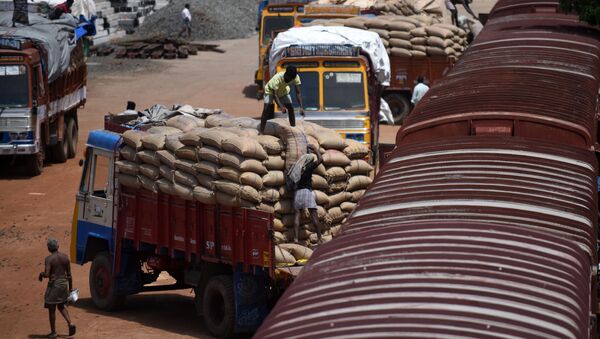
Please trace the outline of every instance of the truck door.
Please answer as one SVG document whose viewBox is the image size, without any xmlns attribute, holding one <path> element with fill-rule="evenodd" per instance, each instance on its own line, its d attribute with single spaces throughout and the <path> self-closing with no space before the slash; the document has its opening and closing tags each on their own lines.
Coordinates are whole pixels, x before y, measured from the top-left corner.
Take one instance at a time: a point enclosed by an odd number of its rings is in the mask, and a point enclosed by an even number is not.
<svg viewBox="0 0 600 339">
<path fill-rule="evenodd" d="M 112 181 L 114 169 L 113 163 L 114 159 L 112 153 L 105 150 L 89 147 L 86 157 L 86 166 L 79 193 L 77 198 L 79 205 L 83 207 L 80 216 L 80 220 L 89 223 L 103 226 L 112 227 L 113 223 L 113 199 L 114 195 Z"/>
</svg>

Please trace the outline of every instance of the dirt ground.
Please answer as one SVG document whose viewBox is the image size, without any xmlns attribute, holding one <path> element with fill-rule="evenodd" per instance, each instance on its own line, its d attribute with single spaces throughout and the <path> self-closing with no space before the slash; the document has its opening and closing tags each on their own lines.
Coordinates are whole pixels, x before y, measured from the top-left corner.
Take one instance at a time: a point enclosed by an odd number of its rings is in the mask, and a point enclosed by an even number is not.
<svg viewBox="0 0 600 339">
<path fill-rule="evenodd" d="M 262 103 L 254 99 L 256 88 L 252 85 L 257 57 L 257 44 L 255 36 L 247 39 L 218 42 L 227 53 L 204 52 L 185 60 L 116 60 L 110 57 L 89 59 L 88 96 L 87 104 L 79 113 L 80 139 L 78 156 L 64 164 L 51 164 L 46 166 L 41 176 L 30 178 L 4 172 L 0 177 L 0 277 L 0 304 L 2 337 L 12 338 L 39 337 L 49 333 L 47 311 L 42 307 L 45 284 L 37 281 L 38 273 L 43 270 L 43 263 L 46 255 L 45 240 L 51 236 L 59 240 L 62 250 L 68 252 L 70 245 L 70 233 L 74 199 L 80 176 L 78 161 L 82 156 L 85 140 L 89 130 L 103 128 L 103 114 L 123 111 L 128 100 L 135 101 L 140 109 L 158 103 L 168 105 L 182 103 L 211 108 L 219 108 L 238 116 L 259 116 L 262 109 Z M 158 292 L 129 297 L 125 310 L 114 313 L 100 312 L 93 307 L 88 287 L 89 263 L 83 266 L 73 265 L 74 286 L 81 290 L 81 300 L 69 310 L 78 329 L 77 337 L 206 337 L 210 337 L 203 327 L 201 318 L 195 315 L 192 291 Z M 382 139 L 393 142 L 396 129 L 385 126 Z M 58 316 L 57 327 L 59 334 L 67 332 L 66 324 Z"/>
</svg>

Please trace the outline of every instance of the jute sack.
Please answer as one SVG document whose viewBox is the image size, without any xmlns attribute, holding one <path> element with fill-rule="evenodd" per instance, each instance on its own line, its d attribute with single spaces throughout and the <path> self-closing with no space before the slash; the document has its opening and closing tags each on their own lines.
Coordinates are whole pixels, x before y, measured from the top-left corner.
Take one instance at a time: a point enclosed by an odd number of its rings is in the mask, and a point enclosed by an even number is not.
<svg viewBox="0 0 600 339">
<path fill-rule="evenodd" d="M 343 150 L 344 154 L 351 159 L 363 159 L 369 155 L 369 148 L 363 144 L 357 141 L 349 139 L 346 139 L 345 142 L 346 147 Z"/>
<path fill-rule="evenodd" d="M 313 252 L 312 250 L 304 246 L 302 246 L 298 244 L 282 244 L 278 246 L 286 250 L 293 255 L 296 260 L 308 260 L 312 256 Z"/>
<path fill-rule="evenodd" d="M 346 146 L 343 138 L 336 132 L 332 130 L 322 129 L 319 133 L 317 137 L 320 146 L 328 150 L 330 149 L 337 150 L 343 150 Z"/>
<path fill-rule="evenodd" d="M 341 167 L 334 166 L 327 169 L 326 181 L 330 182 L 344 180 L 348 179 L 348 174 L 345 170 L 345 169 Z"/>
<path fill-rule="evenodd" d="M 427 55 L 434 56 L 445 56 L 446 54 L 446 52 L 442 49 L 438 47 L 434 47 L 428 46 L 427 49 Z"/>
<path fill-rule="evenodd" d="M 456 36 L 453 36 L 451 40 L 455 43 L 456 43 L 460 44 L 462 39 L 459 35 L 454 35 Z"/>
<path fill-rule="evenodd" d="M 355 203 L 359 202 L 360 198 L 361 199 L 365 192 L 364 188 L 363 190 L 359 190 L 352 192 L 352 197 L 351 201 Z"/>
<path fill-rule="evenodd" d="M 348 183 L 347 190 L 352 192 L 355 191 L 365 189 L 371 184 L 372 180 L 372 179 L 366 176 L 363 176 L 359 175 L 357 176 L 353 176 L 349 179 Z"/>
<path fill-rule="evenodd" d="M 427 32 L 430 37 L 433 36 L 438 37 L 444 39 L 451 39 L 454 34 L 451 30 L 437 26 L 427 26 L 429 27 L 425 27 L 425 31 Z"/>
<path fill-rule="evenodd" d="M 199 173 L 206 175 L 213 178 L 218 179 L 219 177 L 217 170 L 219 167 L 218 165 L 208 161 L 200 161 L 194 165 L 194 169 Z"/>
<path fill-rule="evenodd" d="M 389 40 L 390 44 L 390 46 L 394 47 L 403 48 L 408 50 L 412 49 L 412 45 L 410 41 L 401 39 L 395 39 L 393 38 Z"/>
<path fill-rule="evenodd" d="M 240 184 L 244 185 L 248 185 L 253 187 L 258 190 L 260 190 L 263 188 L 263 184 L 262 177 L 259 175 L 253 172 L 244 172 L 240 174 L 239 179 Z"/>
<path fill-rule="evenodd" d="M 125 174 L 123 173 L 118 173 L 117 176 L 118 183 L 124 186 L 133 188 L 138 189 L 141 187 L 141 182 L 139 181 L 137 176 Z"/>
<path fill-rule="evenodd" d="M 138 175 L 138 178 L 140 182 L 142 187 L 147 190 L 154 193 L 158 193 L 158 188 L 155 180 L 148 178 L 147 177 L 142 175 Z"/>
<path fill-rule="evenodd" d="M 399 31 L 410 32 L 411 30 L 416 28 L 416 25 L 413 24 L 408 22 L 396 21 L 394 21 L 387 24 L 388 28 L 386 28 L 390 31 Z"/>
<path fill-rule="evenodd" d="M 284 218 L 285 219 L 284 224 L 289 226 L 288 230 L 285 233 L 285 237 L 290 240 L 294 239 L 295 235 L 295 232 L 293 228 L 293 223 L 294 215 L 285 215 Z M 308 239 L 312 233 L 312 232 L 306 229 L 300 228 L 298 234 L 298 239 L 302 240 L 304 239 Z"/>
<path fill-rule="evenodd" d="M 420 27 L 422 24 L 422 22 L 414 18 L 405 16 L 394 16 L 392 19 L 392 21 L 396 21 L 407 22 L 412 24 L 416 27 Z"/>
<path fill-rule="evenodd" d="M 285 185 L 285 175 L 283 171 L 279 171 L 273 170 L 275 171 L 270 171 L 262 177 L 262 181 L 264 186 L 273 187 L 278 187 L 284 185 Z"/>
<path fill-rule="evenodd" d="M 245 185 L 241 185 L 239 191 L 239 196 L 241 200 L 244 200 L 249 202 L 252 204 L 256 204 L 260 203 L 262 199 L 261 196 L 257 190 L 251 186 Z"/>
<path fill-rule="evenodd" d="M 265 203 L 260 203 L 257 208 L 257 209 L 271 214 L 275 213 L 275 210 L 273 206 Z"/>
<path fill-rule="evenodd" d="M 329 183 L 328 189 L 327 191 L 329 194 L 341 192 L 346 190 L 348 186 L 348 181 L 344 180 L 340 180 L 342 181 L 333 182 Z"/>
<path fill-rule="evenodd" d="M 412 37 L 413 36 L 409 33 L 411 32 L 397 31 L 392 31 L 389 33 L 390 39 L 395 39 L 410 40 Z"/>
<path fill-rule="evenodd" d="M 221 149 L 222 142 L 227 139 L 234 138 L 237 136 L 234 133 L 223 130 L 223 129 L 212 128 L 204 131 L 200 133 L 200 138 L 203 145 L 206 145 Z"/>
<path fill-rule="evenodd" d="M 198 118 L 192 116 L 182 115 L 178 115 L 168 119 L 165 125 L 176 128 L 184 132 L 187 132 L 195 128 L 200 127 L 204 127 L 204 121 Z"/>
<path fill-rule="evenodd" d="M 178 140 L 180 138 L 182 134 L 171 134 L 173 135 L 168 135 L 165 140 L 165 148 L 173 153 L 174 153 L 180 148 L 186 146 Z"/>
<path fill-rule="evenodd" d="M 261 200 L 265 202 L 276 203 L 280 198 L 280 194 L 278 190 L 274 189 L 264 189 L 260 192 Z"/>
<path fill-rule="evenodd" d="M 148 133 L 140 131 L 128 130 L 122 134 L 122 135 L 124 143 L 137 151 L 139 151 L 143 148 L 142 145 L 142 138 Z"/>
<path fill-rule="evenodd" d="M 325 193 L 321 191 L 317 190 L 313 190 L 314 194 L 315 194 L 316 202 L 318 205 L 328 207 L 329 205 L 329 196 Z"/>
<path fill-rule="evenodd" d="M 197 179 L 194 175 L 178 170 L 177 169 L 174 173 L 174 182 L 183 185 L 183 186 L 192 187 L 192 188 L 198 185 L 198 183 Z"/>
<path fill-rule="evenodd" d="M 196 162 L 198 161 L 197 148 L 198 147 L 192 146 L 184 146 L 176 151 L 175 154 L 177 158 L 189 160 Z"/>
<path fill-rule="evenodd" d="M 274 231 L 274 240 L 275 244 L 278 244 L 286 242 L 287 240 L 286 236 L 281 232 L 277 231 Z"/>
<path fill-rule="evenodd" d="M 126 160 L 116 161 L 116 165 L 117 167 L 119 172 L 121 173 L 133 175 L 137 175 L 139 171 L 139 164 L 135 162 Z"/>
<path fill-rule="evenodd" d="M 126 145 L 125 144 L 120 150 L 121 157 L 126 160 L 134 162 L 139 162 L 139 160 L 137 157 L 137 152 L 133 147 Z"/>
<path fill-rule="evenodd" d="M 160 177 L 159 167 L 154 165 L 146 164 L 143 164 L 139 165 L 139 172 L 146 177 L 153 180 L 158 180 Z"/>
<path fill-rule="evenodd" d="M 194 175 L 196 174 L 196 170 L 195 165 L 197 164 L 196 162 L 184 159 L 178 159 L 175 163 L 175 168 L 190 174 Z"/>
<path fill-rule="evenodd" d="M 257 208 L 259 204 L 254 202 L 239 198 L 238 199 L 239 207 L 244 208 L 253 209 L 257 209 Z"/>
<path fill-rule="evenodd" d="M 161 177 L 166 179 L 173 183 L 174 180 L 174 174 L 175 170 L 172 168 L 166 165 L 161 165 L 159 168 L 159 172 Z"/>
<path fill-rule="evenodd" d="M 219 164 L 219 157 L 220 151 L 216 148 L 209 146 L 205 146 L 197 149 L 197 154 L 199 159 L 212 162 L 216 164 Z"/>
<path fill-rule="evenodd" d="M 293 204 L 292 200 L 288 199 L 282 199 L 278 201 L 277 201 L 274 206 L 275 212 L 282 214 L 290 214 L 295 212 L 294 207 L 293 209 Z"/>
<path fill-rule="evenodd" d="M 273 227 L 275 231 L 284 232 L 288 229 L 286 228 L 281 220 L 277 218 L 274 218 L 273 221 Z"/>
<path fill-rule="evenodd" d="M 240 172 L 236 169 L 232 167 L 225 166 L 217 169 L 217 172 L 221 178 L 234 182 L 238 183 L 240 178 Z"/>
<path fill-rule="evenodd" d="M 181 130 L 172 127 L 166 126 L 154 126 L 146 131 L 150 134 L 169 135 L 181 133 Z"/>
<path fill-rule="evenodd" d="M 340 222 L 345 216 L 346 218 L 347 213 L 343 212 L 340 207 L 334 207 L 327 210 L 328 215 L 331 219 L 331 224 L 334 224 Z"/>
<path fill-rule="evenodd" d="M 237 197 L 239 193 L 240 189 L 240 185 L 234 182 L 233 182 L 226 180 L 216 180 L 214 183 L 214 187 L 216 191 L 225 193 L 232 196 Z"/>
<path fill-rule="evenodd" d="M 423 46 L 427 45 L 427 38 L 425 37 L 415 37 L 410 39 L 410 40 L 411 45 L 412 43 L 413 49 L 415 45 Z"/>
<path fill-rule="evenodd" d="M 356 18 L 350 18 L 345 20 L 344 20 L 343 24 L 345 25 L 343 26 L 361 29 L 366 29 L 365 22 L 365 20 Z"/>
<path fill-rule="evenodd" d="M 350 213 L 355 209 L 356 205 L 356 203 L 346 201 L 346 202 L 341 203 L 340 207 L 343 212 Z"/>
<path fill-rule="evenodd" d="M 144 163 L 151 164 L 156 166 L 160 166 L 160 160 L 157 155 L 155 151 L 147 150 L 142 150 L 137 153 L 137 157 Z"/>
<path fill-rule="evenodd" d="M 329 231 L 331 236 L 334 237 L 336 237 L 342 234 L 340 232 L 341 230 L 341 224 L 337 224 L 330 227 Z"/>
<path fill-rule="evenodd" d="M 206 127 L 211 128 L 221 126 L 224 120 L 229 120 L 233 118 L 232 116 L 226 113 L 221 113 L 219 114 L 213 114 L 209 116 L 205 119 L 205 125 Z"/>
<path fill-rule="evenodd" d="M 259 135 L 256 139 L 258 142 L 269 155 L 280 155 L 285 148 L 284 144 L 279 138 L 269 135 Z"/>
<path fill-rule="evenodd" d="M 456 54 L 456 51 L 451 47 L 447 47 L 444 49 L 444 53 L 447 55 L 452 56 Z"/>
<path fill-rule="evenodd" d="M 449 24 L 438 23 L 431 26 L 434 27 L 438 27 L 443 29 L 450 30 L 453 34 L 458 35 L 460 29 L 456 26 Z"/>
<path fill-rule="evenodd" d="M 364 24 L 367 28 L 371 29 L 372 28 L 377 29 L 388 30 L 388 21 L 380 19 L 381 18 L 373 18 L 375 19 L 370 19 L 364 22 Z"/>
<path fill-rule="evenodd" d="M 238 127 L 251 129 L 255 129 L 255 130 L 259 127 L 260 123 L 260 121 L 249 117 L 238 117 L 240 118 L 225 119 L 221 120 L 220 125 L 224 127 Z"/>
<path fill-rule="evenodd" d="M 296 260 L 294 256 L 290 253 L 277 245 L 276 247 L 275 245 L 275 265 L 278 267 L 293 266 L 296 262 Z"/>
<path fill-rule="evenodd" d="M 373 167 L 367 162 L 363 160 L 352 160 L 350 164 L 344 168 L 346 172 L 352 175 L 362 175 L 369 176 L 373 170 Z"/>
<path fill-rule="evenodd" d="M 200 134 L 207 130 L 203 128 L 196 128 L 180 135 L 179 136 L 179 141 L 183 144 L 187 146 L 196 147 L 201 147 L 202 145 Z"/>
<path fill-rule="evenodd" d="M 260 160 L 267 160 L 268 156 L 266 152 L 258 142 L 254 139 L 249 138 L 245 137 L 237 137 L 233 138 L 229 138 L 222 141 L 221 146 L 224 151 L 234 153 L 245 157 L 252 158 Z"/>
<path fill-rule="evenodd" d="M 392 49 L 391 47 L 390 53 L 392 56 L 403 57 L 410 57 L 411 55 L 411 51 L 403 48 L 393 47 Z"/>
<path fill-rule="evenodd" d="M 238 197 L 234 196 L 228 194 L 223 192 L 217 191 L 216 193 L 215 191 L 216 202 L 219 204 L 226 206 L 235 207 L 239 207 L 239 201 Z"/>
<path fill-rule="evenodd" d="M 157 151 L 163 149 L 165 145 L 165 139 L 166 139 L 165 135 L 157 134 L 150 134 L 143 136 L 141 140 L 143 148 L 152 150 Z"/>
<path fill-rule="evenodd" d="M 435 36 L 431 36 L 427 38 L 427 45 L 435 47 L 444 48 L 451 46 L 454 44 L 451 40 L 447 39 L 445 40 L 441 38 Z"/>
<path fill-rule="evenodd" d="M 320 190 L 327 190 L 329 187 L 329 185 L 326 179 L 320 176 L 313 173 L 312 178 L 312 185 L 313 189 Z"/>
<path fill-rule="evenodd" d="M 426 56 L 427 52 L 427 46 L 423 45 L 413 45 L 413 50 L 411 50 L 411 54 L 416 51 L 420 53 L 418 54 L 423 54 L 423 52 Z"/>
<path fill-rule="evenodd" d="M 343 202 L 350 201 L 352 198 L 352 194 L 348 192 L 341 192 L 334 195 L 329 196 L 329 207 L 331 208 L 336 206 L 340 206 Z"/>
<path fill-rule="evenodd" d="M 327 175 L 327 171 L 325 166 L 321 163 L 314 169 L 313 173 L 319 175 L 323 177 L 326 177 Z"/>
<path fill-rule="evenodd" d="M 162 178 L 158 180 L 157 179 L 156 183 L 159 192 L 165 194 L 170 195 L 174 195 L 173 188 L 173 183 L 167 179 L 163 178 Z"/>
<path fill-rule="evenodd" d="M 322 156 L 324 165 L 327 166 L 346 166 L 350 164 L 350 159 L 343 153 L 339 151 L 331 149 L 329 149 Z"/>
<path fill-rule="evenodd" d="M 193 188 L 193 195 L 194 199 L 202 203 L 207 204 L 215 204 L 216 202 L 216 197 L 214 191 L 202 186 L 197 186 Z"/>
<path fill-rule="evenodd" d="M 286 170 L 290 168 L 301 156 L 307 153 L 307 149 L 308 143 L 306 136 L 302 130 L 298 128 L 294 127 L 289 127 L 284 129 L 283 140 L 286 146 L 286 157 L 285 162 Z"/>
<path fill-rule="evenodd" d="M 425 27 L 417 27 L 419 28 L 412 29 L 410 32 L 410 34 L 414 37 L 421 37 L 426 38 L 428 35 L 427 30 L 426 32 Z"/>
<path fill-rule="evenodd" d="M 174 182 L 172 188 L 173 194 L 183 199 L 188 200 L 194 200 L 193 193 L 193 188 L 188 186 L 182 185 L 176 182 Z"/>
<path fill-rule="evenodd" d="M 219 158 L 219 163 L 223 166 L 227 166 L 232 167 L 237 169 L 241 172 L 252 172 L 263 175 L 269 172 L 264 165 L 259 161 L 255 159 L 246 159 L 239 155 L 234 153 L 220 153 Z"/>
<path fill-rule="evenodd" d="M 269 170 L 283 170 L 285 167 L 285 160 L 279 155 L 271 155 L 273 156 L 269 156 L 267 160 L 263 161 L 263 165 Z"/>
<path fill-rule="evenodd" d="M 173 168 L 175 167 L 175 163 L 177 159 L 170 151 L 166 150 L 161 150 L 156 152 L 156 154 L 159 159 L 161 163 L 161 165 L 163 164 Z"/>
<path fill-rule="evenodd" d="M 390 38 L 388 30 L 380 29 L 370 28 L 372 29 L 368 29 L 369 31 L 377 33 L 382 39 L 386 39 L 387 40 Z"/>
</svg>

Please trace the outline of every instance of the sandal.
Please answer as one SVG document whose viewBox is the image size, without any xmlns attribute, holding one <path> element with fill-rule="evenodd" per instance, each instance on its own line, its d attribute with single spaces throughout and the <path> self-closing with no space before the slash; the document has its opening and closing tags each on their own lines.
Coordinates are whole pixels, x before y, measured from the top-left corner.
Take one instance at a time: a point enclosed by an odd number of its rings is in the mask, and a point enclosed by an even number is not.
<svg viewBox="0 0 600 339">
<path fill-rule="evenodd" d="M 52 332 L 46 336 L 48 338 L 55 339 L 57 338 L 57 334 L 56 332 Z"/>
<path fill-rule="evenodd" d="M 74 325 L 69 325 L 69 336 L 71 336 L 75 335 L 76 331 L 76 326 Z"/>
</svg>

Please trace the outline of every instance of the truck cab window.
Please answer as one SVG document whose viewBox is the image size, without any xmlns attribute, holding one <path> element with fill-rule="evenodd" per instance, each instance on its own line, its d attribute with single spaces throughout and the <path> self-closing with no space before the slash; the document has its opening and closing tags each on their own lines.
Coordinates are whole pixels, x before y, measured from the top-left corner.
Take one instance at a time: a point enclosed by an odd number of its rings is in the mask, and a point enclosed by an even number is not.
<svg viewBox="0 0 600 339">
<path fill-rule="evenodd" d="M 4 65 L 0 65 L 0 107 L 27 107 L 29 103 L 29 94 L 30 96 L 28 85 L 29 80 L 28 75 L 27 66 L 15 64 L 13 65 Z"/>
<path fill-rule="evenodd" d="M 100 155 L 94 154 L 93 169 L 92 173 L 93 173 L 91 194 L 96 197 L 107 198 L 109 186 L 108 180 L 109 176 L 109 161 L 108 157 Z"/>
<path fill-rule="evenodd" d="M 306 72 L 300 71 L 298 74 L 300 78 L 301 82 L 301 90 L 303 103 L 305 107 L 303 108 L 307 111 L 317 111 L 320 109 L 319 94 L 319 72 Z M 295 86 L 291 85 L 290 88 L 290 95 L 292 99 L 292 103 L 295 108 L 299 107 L 299 104 L 296 99 L 296 95 Z"/>
</svg>

